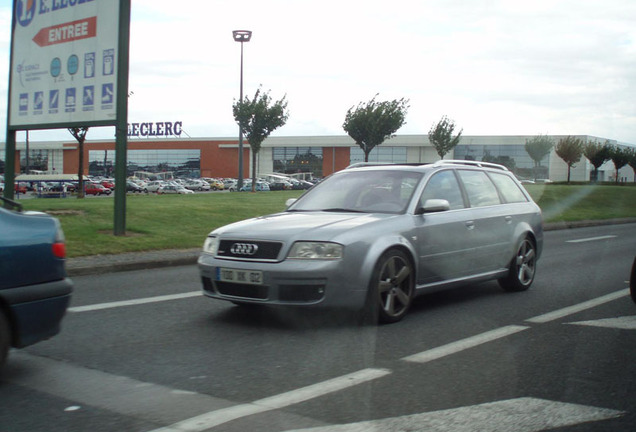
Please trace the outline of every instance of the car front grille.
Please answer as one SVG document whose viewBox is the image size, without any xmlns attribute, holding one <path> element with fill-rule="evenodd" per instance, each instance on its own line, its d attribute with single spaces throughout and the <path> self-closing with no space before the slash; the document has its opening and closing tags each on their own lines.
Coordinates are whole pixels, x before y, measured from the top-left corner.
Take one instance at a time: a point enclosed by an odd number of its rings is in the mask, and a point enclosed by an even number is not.
<svg viewBox="0 0 636 432">
<path fill-rule="evenodd" d="M 282 247 L 282 243 L 278 242 L 274 242 L 241 240 L 222 240 L 220 243 L 217 255 L 219 257 L 246 260 L 261 260 L 274 261 L 278 260 L 278 256 Z"/>
</svg>

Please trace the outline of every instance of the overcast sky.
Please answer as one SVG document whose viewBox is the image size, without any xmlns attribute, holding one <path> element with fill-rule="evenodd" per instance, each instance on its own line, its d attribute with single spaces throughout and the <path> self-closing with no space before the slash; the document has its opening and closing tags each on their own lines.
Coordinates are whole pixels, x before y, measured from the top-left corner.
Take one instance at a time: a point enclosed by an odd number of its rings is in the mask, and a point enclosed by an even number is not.
<svg viewBox="0 0 636 432">
<path fill-rule="evenodd" d="M 181 0 L 133 0 L 130 45 L 129 122 L 183 121 L 183 129 L 190 137 L 234 137 L 238 132 L 230 109 L 239 93 L 240 44 L 233 41 L 232 30 L 245 29 L 253 31 L 252 40 L 244 45 L 244 93 L 252 96 L 260 84 L 276 99 L 286 96 L 290 115 L 287 124 L 274 132 L 274 136 L 344 135 L 342 124 L 348 108 L 378 96 L 378 100 L 410 99 L 407 121 L 397 134 L 427 134 L 431 126 L 446 114 L 468 135 L 586 134 L 636 144 L 636 1 L 632 0 L 499 0 Z M 11 0 L 0 0 L 0 142 L 5 140 L 11 13 Z M 32 132 L 32 140 L 71 139 L 66 130 Z M 114 128 L 92 128 L 87 138 L 113 138 Z M 18 132 L 18 141 L 24 140 L 24 133 Z"/>
</svg>

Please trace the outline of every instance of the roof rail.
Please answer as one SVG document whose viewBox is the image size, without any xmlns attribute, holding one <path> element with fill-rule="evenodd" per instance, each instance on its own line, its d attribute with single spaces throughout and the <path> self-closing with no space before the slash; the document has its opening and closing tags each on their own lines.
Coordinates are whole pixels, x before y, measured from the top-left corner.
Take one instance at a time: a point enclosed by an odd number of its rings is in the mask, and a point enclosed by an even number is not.
<svg viewBox="0 0 636 432">
<path fill-rule="evenodd" d="M 430 163 L 420 162 L 422 163 L 403 163 L 381 162 L 357 162 L 346 167 L 345 169 L 359 168 L 363 167 L 386 166 L 415 166 L 430 165 Z"/>
<path fill-rule="evenodd" d="M 440 160 L 435 162 L 433 166 L 452 165 L 465 165 L 481 167 L 493 168 L 502 170 L 509 171 L 508 168 L 503 165 L 488 162 L 469 160 Z"/>
</svg>

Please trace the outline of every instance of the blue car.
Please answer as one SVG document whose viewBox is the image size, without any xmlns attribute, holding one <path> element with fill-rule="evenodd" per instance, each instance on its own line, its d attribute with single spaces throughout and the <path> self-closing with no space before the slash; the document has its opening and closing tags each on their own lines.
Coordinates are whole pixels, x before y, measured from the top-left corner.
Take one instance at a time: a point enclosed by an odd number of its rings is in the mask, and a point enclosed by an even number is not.
<svg viewBox="0 0 636 432">
<path fill-rule="evenodd" d="M 71 280 L 67 277 L 65 267 L 65 247 L 64 236 L 58 220 L 43 213 L 22 211 L 22 205 L 0 196 L 0 367 L 4 364 L 10 347 L 22 348 L 56 335 L 60 330 L 60 324 L 69 304 L 73 287 Z"/>
</svg>

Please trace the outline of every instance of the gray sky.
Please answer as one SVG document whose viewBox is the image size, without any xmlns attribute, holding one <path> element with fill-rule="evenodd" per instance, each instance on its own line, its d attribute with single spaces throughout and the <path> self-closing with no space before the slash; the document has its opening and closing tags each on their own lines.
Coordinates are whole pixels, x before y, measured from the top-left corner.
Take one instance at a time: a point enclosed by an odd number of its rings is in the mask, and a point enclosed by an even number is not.
<svg viewBox="0 0 636 432">
<path fill-rule="evenodd" d="M 164 0 L 133 0 L 131 29 L 129 122 L 182 121 L 184 130 L 190 137 L 232 137 L 238 134 L 230 107 L 239 94 L 240 45 L 232 40 L 232 29 L 253 30 L 252 40 L 244 45 L 244 94 L 252 96 L 260 84 L 277 100 L 286 94 L 290 116 L 287 124 L 273 133 L 277 136 L 342 135 L 345 112 L 352 106 L 371 100 L 378 93 L 378 100 L 410 99 L 407 122 L 397 134 L 424 134 L 445 114 L 469 135 L 588 134 L 636 144 L 636 0 L 522 0 L 338 0 L 186 0 L 179 2 Z M 0 142 L 5 139 L 11 14 L 11 0 L 0 0 Z M 72 139 L 66 130 L 32 132 L 35 140 Z M 91 128 L 88 139 L 113 138 L 114 128 Z"/>
</svg>

